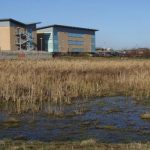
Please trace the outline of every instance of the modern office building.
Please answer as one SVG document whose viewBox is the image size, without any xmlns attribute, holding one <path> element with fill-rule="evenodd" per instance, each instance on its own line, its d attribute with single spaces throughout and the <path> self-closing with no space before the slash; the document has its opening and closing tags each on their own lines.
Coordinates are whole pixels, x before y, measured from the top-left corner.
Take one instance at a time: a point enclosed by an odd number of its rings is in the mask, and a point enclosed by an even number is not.
<svg viewBox="0 0 150 150">
<path fill-rule="evenodd" d="M 17 21 L 13 19 L 0 19 L 0 50 L 4 51 L 17 50 L 33 50 L 37 49 L 37 40 L 36 27 L 36 23 L 27 24 Z"/>
<path fill-rule="evenodd" d="M 60 25 L 53 25 L 44 27 L 36 28 L 37 23 L 33 23 L 27 24 L 20 22 L 14 19 L 8 18 L 10 19 L 0 19 L 0 51 L 5 51 L 28 50 L 26 51 L 34 50 L 38 50 L 50 52 L 55 53 L 60 52 L 64 53 L 71 52 L 94 52 L 96 51 L 95 46 L 95 32 L 98 30 L 85 28 L 68 26 Z"/>
<path fill-rule="evenodd" d="M 59 52 L 63 53 L 72 52 L 94 52 L 96 51 L 95 44 L 95 32 L 99 30 L 85 28 L 68 26 L 60 25 L 51 25 L 49 26 L 48 26 L 37 28 L 37 41 L 38 45 L 37 46 L 38 50 L 41 50 L 49 52 Z"/>
</svg>

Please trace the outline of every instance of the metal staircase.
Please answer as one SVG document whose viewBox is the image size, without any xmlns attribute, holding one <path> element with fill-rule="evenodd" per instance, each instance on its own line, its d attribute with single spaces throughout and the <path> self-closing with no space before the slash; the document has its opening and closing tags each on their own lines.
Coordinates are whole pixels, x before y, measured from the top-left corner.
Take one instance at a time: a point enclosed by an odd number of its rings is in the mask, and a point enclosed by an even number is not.
<svg viewBox="0 0 150 150">
<path fill-rule="evenodd" d="M 20 28 L 17 28 L 16 33 L 17 38 L 16 45 L 17 45 L 19 50 L 25 50 L 29 51 L 34 49 L 33 42 L 33 38 L 31 34 L 33 33 L 29 32 L 26 28 L 25 31 L 20 31 Z"/>
</svg>

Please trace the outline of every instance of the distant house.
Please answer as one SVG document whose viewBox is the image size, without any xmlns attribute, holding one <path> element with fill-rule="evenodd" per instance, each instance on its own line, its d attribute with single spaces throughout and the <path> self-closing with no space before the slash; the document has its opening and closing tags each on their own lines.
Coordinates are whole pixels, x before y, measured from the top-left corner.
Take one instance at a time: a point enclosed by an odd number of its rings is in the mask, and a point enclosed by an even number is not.
<svg viewBox="0 0 150 150">
<path fill-rule="evenodd" d="M 36 48 L 37 42 L 36 27 L 36 23 L 32 23 L 28 24 L 23 23 L 10 18 L 11 19 L 0 19 L 0 50 L 8 51 L 9 50 L 35 50 Z"/>
<path fill-rule="evenodd" d="M 124 52 L 124 56 L 131 57 L 150 57 L 150 49 L 148 48 L 136 48 L 138 49 L 134 49 L 126 50 Z"/>
<path fill-rule="evenodd" d="M 108 48 L 96 48 L 96 52 L 98 56 L 118 56 L 118 55 L 117 51 L 112 50 L 114 49 Z"/>
<path fill-rule="evenodd" d="M 48 26 L 37 28 L 37 36 L 38 46 L 37 44 L 38 50 L 39 50 L 56 53 L 59 52 L 63 53 L 72 52 L 94 52 L 96 51 L 95 46 L 95 32 L 99 30 L 85 28 L 68 26 L 60 25 L 51 25 L 49 26 Z"/>
</svg>

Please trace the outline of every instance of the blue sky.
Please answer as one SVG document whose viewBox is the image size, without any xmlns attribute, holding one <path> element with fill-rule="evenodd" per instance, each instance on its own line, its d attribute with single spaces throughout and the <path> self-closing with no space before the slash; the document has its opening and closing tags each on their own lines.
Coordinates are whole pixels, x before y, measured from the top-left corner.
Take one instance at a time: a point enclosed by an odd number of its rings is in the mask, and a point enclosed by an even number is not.
<svg viewBox="0 0 150 150">
<path fill-rule="evenodd" d="M 96 41 L 97 47 L 106 47 L 118 49 L 126 48 L 141 47 L 150 47 L 150 0 L 0 0 L 0 18 L 13 18 L 23 22 L 34 22 L 41 21 L 42 23 L 40 26 L 52 24 L 62 24 L 66 25 L 86 27 L 99 29 L 96 35 L 97 39 Z"/>
</svg>

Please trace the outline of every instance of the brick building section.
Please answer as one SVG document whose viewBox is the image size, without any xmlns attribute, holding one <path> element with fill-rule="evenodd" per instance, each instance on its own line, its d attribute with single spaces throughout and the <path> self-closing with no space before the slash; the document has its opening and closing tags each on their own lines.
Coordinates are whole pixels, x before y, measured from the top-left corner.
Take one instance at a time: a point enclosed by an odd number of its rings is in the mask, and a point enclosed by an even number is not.
<svg viewBox="0 0 150 150">
<path fill-rule="evenodd" d="M 32 31 L 32 38 L 33 38 L 32 42 L 35 47 L 34 49 L 36 49 L 37 41 L 36 27 L 36 23 L 30 24 L 25 24 L 23 23 L 10 18 L 8 19 L 0 19 L 0 50 L 3 51 L 11 51 L 9 50 L 14 51 L 19 50 L 19 44 L 17 43 L 18 41 L 19 35 L 17 35 L 17 30 L 19 27 L 19 31 L 21 35 L 23 33 L 26 34 L 28 29 L 31 29 Z M 25 45 L 21 44 L 23 48 L 23 50 L 27 50 Z M 20 38 L 21 39 L 20 41 L 23 42 L 26 40 L 21 41 L 23 39 L 21 38 Z M 26 42 L 27 41 L 28 41 L 27 39 Z"/>
<path fill-rule="evenodd" d="M 92 36 L 87 34 L 84 36 L 84 52 L 91 52 L 92 51 L 91 48 L 91 40 Z"/>
<path fill-rule="evenodd" d="M 42 43 L 46 46 L 44 47 L 43 47 L 42 51 L 46 51 L 54 53 L 63 53 L 72 52 L 76 52 L 80 53 L 85 52 L 91 53 L 96 51 L 95 46 L 95 32 L 99 30 L 93 29 L 85 28 L 69 26 L 59 25 L 50 25 L 48 26 L 37 28 L 38 44 L 38 50 L 41 50 L 40 45 L 41 47 L 41 43 L 40 38 L 42 33 L 43 35 L 43 41 Z M 49 34 L 49 38 L 48 36 Z"/>
<path fill-rule="evenodd" d="M 65 52 L 69 52 L 68 40 L 68 36 L 67 33 L 63 32 L 58 32 L 58 38 L 59 46 L 59 50 L 64 53 Z"/>
<path fill-rule="evenodd" d="M 68 37 L 68 33 L 66 32 L 59 32 L 58 35 L 59 46 L 59 50 L 62 52 L 72 52 L 73 47 L 74 48 L 78 48 L 76 49 L 80 48 L 85 50 L 82 52 L 91 52 L 91 40 L 92 36 L 87 34 L 84 35 L 83 38 L 77 37 Z M 84 41 L 84 45 L 69 45 L 68 42 L 69 40 L 76 41 Z"/>
</svg>

